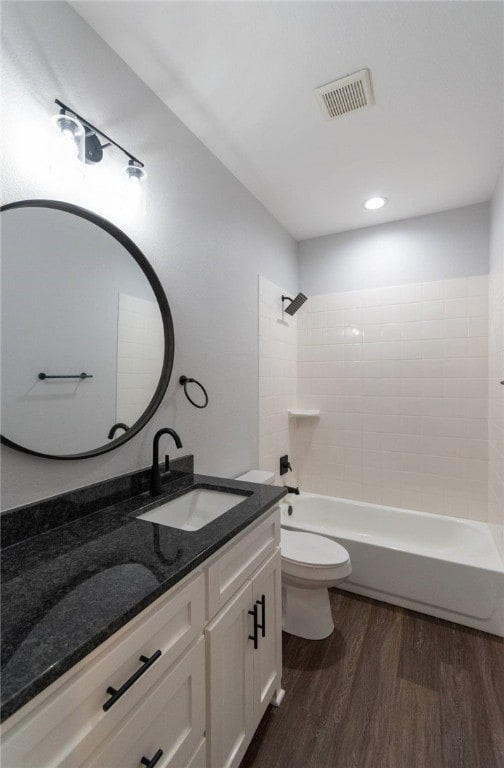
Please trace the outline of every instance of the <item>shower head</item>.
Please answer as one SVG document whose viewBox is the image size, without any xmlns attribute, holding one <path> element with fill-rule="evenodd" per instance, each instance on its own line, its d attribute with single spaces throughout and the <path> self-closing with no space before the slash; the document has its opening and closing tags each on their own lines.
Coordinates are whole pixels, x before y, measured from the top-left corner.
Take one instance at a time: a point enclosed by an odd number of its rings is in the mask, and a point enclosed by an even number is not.
<svg viewBox="0 0 504 768">
<path fill-rule="evenodd" d="M 282 296 L 282 303 L 286 300 L 292 302 L 285 308 L 285 312 L 293 316 L 300 308 L 304 304 L 308 297 L 307 297 L 302 293 L 298 293 L 298 295 L 293 299 L 287 296 Z"/>
</svg>

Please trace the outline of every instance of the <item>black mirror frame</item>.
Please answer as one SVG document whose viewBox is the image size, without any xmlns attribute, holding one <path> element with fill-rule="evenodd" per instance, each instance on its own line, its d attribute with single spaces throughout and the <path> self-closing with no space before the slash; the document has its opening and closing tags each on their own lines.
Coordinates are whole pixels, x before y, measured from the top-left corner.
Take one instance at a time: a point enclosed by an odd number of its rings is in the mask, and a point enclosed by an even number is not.
<svg viewBox="0 0 504 768">
<path fill-rule="evenodd" d="M 161 312 L 164 334 L 164 356 L 162 369 L 158 385 L 150 402 L 140 418 L 123 434 L 109 443 L 92 450 L 76 454 L 64 455 L 47 454 L 24 447 L 0 434 L 0 443 L 23 453 L 44 458 L 59 460 L 73 460 L 90 458 L 101 455 L 122 446 L 136 435 L 151 419 L 160 405 L 167 389 L 172 371 L 175 347 L 173 321 L 167 298 L 160 281 L 152 267 L 144 255 L 132 240 L 114 224 L 94 213 L 76 205 L 55 200 L 33 199 L 6 204 L 0 207 L 0 212 L 10 209 L 28 207 L 38 207 L 54 209 L 73 214 L 89 221 L 104 230 L 118 241 L 129 253 L 137 263 L 149 282 L 155 295 Z"/>
</svg>

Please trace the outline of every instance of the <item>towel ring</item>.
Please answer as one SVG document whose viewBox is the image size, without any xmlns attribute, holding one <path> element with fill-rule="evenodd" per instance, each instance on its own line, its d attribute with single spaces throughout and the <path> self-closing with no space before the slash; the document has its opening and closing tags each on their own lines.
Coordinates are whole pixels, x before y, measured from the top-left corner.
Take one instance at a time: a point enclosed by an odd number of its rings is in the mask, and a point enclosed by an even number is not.
<svg viewBox="0 0 504 768">
<path fill-rule="evenodd" d="M 190 378 L 186 376 L 182 376 L 179 378 L 179 382 L 184 388 L 184 392 L 187 398 L 192 405 L 197 408 L 203 409 L 208 405 L 209 399 L 206 390 L 202 384 L 193 378 Z M 194 383 L 199 386 L 203 393 L 205 397 L 205 403 L 201 404 L 196 403 L 190 396 L 187 391 L 187 383 Z"/>
</svg>

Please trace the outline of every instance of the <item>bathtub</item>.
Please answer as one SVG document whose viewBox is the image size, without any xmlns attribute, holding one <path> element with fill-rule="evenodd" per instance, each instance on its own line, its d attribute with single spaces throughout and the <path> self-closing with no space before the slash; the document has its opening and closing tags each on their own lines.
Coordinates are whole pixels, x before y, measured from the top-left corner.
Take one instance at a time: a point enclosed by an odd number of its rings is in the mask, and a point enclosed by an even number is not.
<svg viewBox="0 0 504 768">
<path fill-rule="evenodd" d="M 488 525 L 479 522 L 307 493 L 296 496 L 290 495 L 280 504 L 282 527 L 322 534 L 340 543 L 349 551 L 352 564 L 352 575 L 339 587 L 350 592 L 369 597 L 498 635 L 504 637 L 504 568 Z M 287 513 L 290 504 L 293 514 Z"/>
</svg>

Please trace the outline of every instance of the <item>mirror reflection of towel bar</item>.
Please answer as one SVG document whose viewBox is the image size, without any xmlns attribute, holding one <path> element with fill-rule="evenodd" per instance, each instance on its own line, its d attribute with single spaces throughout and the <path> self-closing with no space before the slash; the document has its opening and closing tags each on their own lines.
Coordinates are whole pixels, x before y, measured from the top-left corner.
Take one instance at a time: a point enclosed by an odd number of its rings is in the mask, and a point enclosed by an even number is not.
<svg viewBox="0 0 504 768">
<path fill-rule="evenodd" d="M 38 374 L 38 378 L 42 380 L 49 379 L 77 378 L 82 379 L 91 378 L 94 376 L 83 372 L 79 374 L 71 375 L 49 375 L 42 372 Z"/>
</svg>

